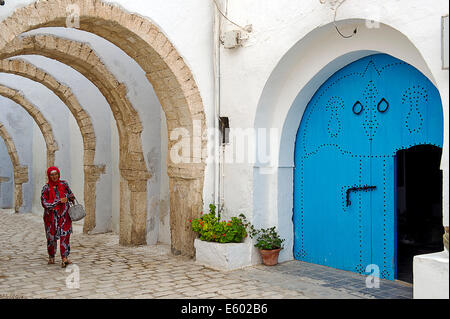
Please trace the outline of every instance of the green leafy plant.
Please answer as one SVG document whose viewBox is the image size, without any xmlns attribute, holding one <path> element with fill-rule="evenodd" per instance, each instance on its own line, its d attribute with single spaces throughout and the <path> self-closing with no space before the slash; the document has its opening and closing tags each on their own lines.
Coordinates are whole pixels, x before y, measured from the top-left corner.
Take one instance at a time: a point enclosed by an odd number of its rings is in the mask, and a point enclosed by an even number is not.
<svg viewBox="0 0 450 319">
<path fill-rule="evenodd" d="M 248 237 L 247 231 L 241 219 L 236 217 L 231 218 L 229 221 L 220 221 L 218 216 L 216 216 L 216 206 L 211 204 L 210 207 L 210 211 L 207 215 L 202 213 L 200 218 L 189 220 L 193 231 L 198 233 L 202 241 L 225 243 L 241 243 L 244 238 Z"/>
<path fill-rule="evenodd" d="M 245 215 L 241 214 L 240 216 L 244 223 L 245 227 L 249 229 L 248 233 L 252 239 L 256 239 L 256 243 L 254 246 L 261 250 L 267 250 L 282 249 L 284 248 L 283 243 L 286 239 L 281 239 L 279 235 L 276 230 L 276 227 L 274 227 L 263 229 L 255 229 L 253 225 L 246 219 Z"/>
</svg>

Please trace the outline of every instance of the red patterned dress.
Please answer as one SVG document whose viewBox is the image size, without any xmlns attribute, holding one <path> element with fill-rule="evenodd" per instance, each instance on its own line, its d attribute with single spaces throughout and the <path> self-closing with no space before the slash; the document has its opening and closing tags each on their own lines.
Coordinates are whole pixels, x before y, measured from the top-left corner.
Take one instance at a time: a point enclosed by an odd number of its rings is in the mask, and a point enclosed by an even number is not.
<svg viewBox="0 0 450 319">
<path fill-rule="evenodd" d="M 42 190 L 41 197 L 41 202 L 44 209 L 44 214 L 43 216 L 47 241 L 47 246 L 49 257 L 54 257 L 57 249 L 57 240 L 60 240 L 60 249 L 61 257 L 67 257 L 70 253 L 70 236 L 72 233 L 72 222 L 68 213 L 69 207 L 69 201 L 66 203 L 61 203 L 60 199 L 65 197 L 69 199 L 73 200 L 74 196 L 67 182 L 58 180 L 55 186 L 50 186 L 51 183 L 45 185 Z"/>
</svg>

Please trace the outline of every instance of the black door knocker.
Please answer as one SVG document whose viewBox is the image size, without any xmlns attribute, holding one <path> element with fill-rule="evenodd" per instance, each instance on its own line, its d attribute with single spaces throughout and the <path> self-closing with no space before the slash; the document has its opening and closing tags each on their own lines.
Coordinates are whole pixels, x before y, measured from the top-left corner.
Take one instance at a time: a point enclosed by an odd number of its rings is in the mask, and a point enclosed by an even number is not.
<svg viewBox="0 0 450 319">
<path fill-rule="evenodd" d="M 357 101 L 354 105 L 352 109 L 353 113 L 357 115 L 361 114 L 361 113 L 363 110 L 363 106 L 360 101 Z"/>
<path fill-rule="evenodd" d="M 381 98 L 383 99 L 378 103 L 377 110 L 381 113 L 383 113 L 387 111 L 389 107 L 389 104 L 385 98 Z M 383 104 L 384 101 L 385 107 L 383 109 L 379 107 Z"/>
</svg>

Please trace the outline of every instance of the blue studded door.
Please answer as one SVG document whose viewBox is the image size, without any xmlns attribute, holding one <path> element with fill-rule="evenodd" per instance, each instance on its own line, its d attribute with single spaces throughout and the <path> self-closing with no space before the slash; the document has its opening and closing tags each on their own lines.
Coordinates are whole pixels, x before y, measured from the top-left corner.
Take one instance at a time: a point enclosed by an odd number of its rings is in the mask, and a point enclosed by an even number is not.
<svg viewBox="0 0 450 319">
<path fill-rule="evenodd" d="M 429 144 L 442 147 L 443 137 L 443 119 L 440 95 L 432 83 L 421 73 L 411 65 L 385 54 L 376 54 L 361 59 L 348 65 L 333 75 L 320 87 L 307 106 L 297 134 L 295 152 L 294 189 L 294 257 L 300 260 L 364 274 L 368 265 L 374 264 L 379 267 L 381 278 L 393 280 L 396 276 L 396 151 L 421 144 Z"/>
</svg>

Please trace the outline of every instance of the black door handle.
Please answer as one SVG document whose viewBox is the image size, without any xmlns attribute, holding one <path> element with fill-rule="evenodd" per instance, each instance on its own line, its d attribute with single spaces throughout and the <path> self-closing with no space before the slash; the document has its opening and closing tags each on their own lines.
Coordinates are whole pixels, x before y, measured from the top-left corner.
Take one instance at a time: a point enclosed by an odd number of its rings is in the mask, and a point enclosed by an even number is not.
<svg viewBox="0 0 450 319">
<path fill-rule="evenodd" d="M 347 207 L 350 206 L 351 203 L 350 198 L 350 192 L 355 191 L 372 191 L 376 189 L 376 186 L 359 186 L 355 187 L 352 187 L 347 189 L 346 194 L 346 205 Z"/>
</svg>

